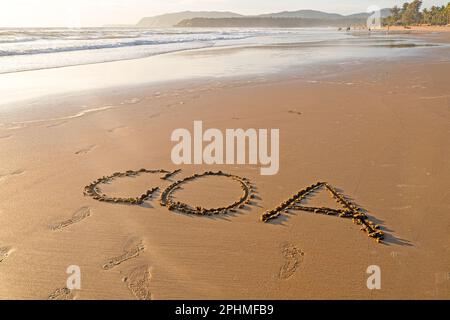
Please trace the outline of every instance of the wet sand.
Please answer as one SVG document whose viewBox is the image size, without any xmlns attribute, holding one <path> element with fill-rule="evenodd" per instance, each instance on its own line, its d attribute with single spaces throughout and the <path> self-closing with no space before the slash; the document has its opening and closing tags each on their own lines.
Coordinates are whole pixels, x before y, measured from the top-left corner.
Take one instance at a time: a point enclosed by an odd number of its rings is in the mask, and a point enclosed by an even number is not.
<svg viewBox="0 0 450 320">
<path fill-rule="evenodd" d="M 307 74 L 292 72 L 269 76 L 264 74 L 232 79 L 213 78 L 167 85 L 156 85 L 36 99 L 30 107 L 34 112 L 2 112 L 0 131 L 0 283 L 0 299 L 377 299 L 413 299 L 450 298 L 450 194 L 449 145 L 450 123 L 449 48 L 435 48 L 426 56 L 405 58 L 401 60 L 379 59 L 362 64 L 338 63 L 323 65 Z M 280 172 L 274 176 L 260 176 L 259 166 L 239 165 L 216 165 L 174 166 L 170 159 L 172 130 L 179 128 L 191 129 L 195 120 L 201 120 L 207 128 L 280 128 Z M 169 210 L 160 204 L 161 193 L 175 181 L 212 170 L 250 179 L 254 196 L 245 206 L 226 213 L 198 215 Z M 377 243 L 349 219 L 291 209 L 266 223 L 259 220 L 265 211 L 274 209 L 302 189 L 319 181 L 326 181 L 364 210 L 371 221 L 380 225 L 385 235 L 383 243 Z M 242 192 L 240 184 L 225 177 L 209 176 L 189 181 L 173 194 L 174 199 L 195 207 L 224 207 L 238 200 Z M 102 202 L 83 194 L 84 188 L 98 178 L 141 168 L 179 172 L 165 180 L 163 172 L 124 176 L 101 188 L 108 197 L 139 197 L 151 188 L 160 187 L 153 195 L 139 204 Z M 71 265 L 81 266 L 82 290 L 66 290 L 66 268 Z M 367 290 L 366 270 L 371 264 L 380 266 L 382 273 L 382 290 Z M 304 202 L 306 206 L 340 208 L 325 190 Z"/>
</svg>

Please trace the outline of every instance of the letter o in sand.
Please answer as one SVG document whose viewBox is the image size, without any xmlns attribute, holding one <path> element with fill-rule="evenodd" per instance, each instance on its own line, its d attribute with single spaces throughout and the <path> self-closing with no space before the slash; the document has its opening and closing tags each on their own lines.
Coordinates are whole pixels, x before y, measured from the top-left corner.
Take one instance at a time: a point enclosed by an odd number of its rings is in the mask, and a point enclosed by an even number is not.
<svg viewBox="0 0 450 320">
<path fill-rule="evenodd" d="M 250 204 L 250 199 L 254 198 L 253 189 L 248 179 L 220 171 L 216 172 L 208 171 L 201 174 L 196 174 L 187 177 L 172 184 L 163 191 L 160 204 L 167 207 L 171 211 L 176 211 L 187 214 L 200 215 L 205 216 L 228 213 L 229 211 L 233 212 L 237 209 L 243 209 L 245 205 Z M 233 203 L 219 208 L 211 208 L 193 207 L 185 203 L 173 199 L 173 193 L 182 186 L 194 181 L 202 177 L 206 177 L 207 176 L 219 176 L 226 177 L 240 184 L 242 191 L 240 198 Z"/>
</svg>

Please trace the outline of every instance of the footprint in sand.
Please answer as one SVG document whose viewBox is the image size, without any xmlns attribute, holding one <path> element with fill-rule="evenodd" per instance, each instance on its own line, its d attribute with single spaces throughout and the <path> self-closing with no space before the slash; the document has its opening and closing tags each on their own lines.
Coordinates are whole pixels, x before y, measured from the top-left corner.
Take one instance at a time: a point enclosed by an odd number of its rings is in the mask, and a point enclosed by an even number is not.
<svg viewBox="0 0 450 320">
<path fill-rule="evenodd" d="M 117 126 L 119 127 L 115 127 L 108 130 L 109 133 L 113 133 L 117 131 L 122 129 L 126 129 L 128 127 L 126 126 Z"/>
<path fill-rule="evenodd" d="M 0 263 L 2 262 L 8 257 L 11 252 L 11 248 L 9 247 L 0 247 Z"/>
<path fill-rule="evenodd" d="M 303 260 L 304 253 L 294 245 L 289 243 L 287 243 L 282 245 L 282 254 L 284 258 L 284 263 L 280 269 L 279 276 L 280 279 L 288 279 L 296 272 L 300 265 Z"/>
<path fill-rule="evenodd" d="M 88 207 L 83 207 L 74 212 L 72 216 L 72 217 L 66 220 L 57 223 L 51 226 L 51 229 L 55 231 L 60 230 L 71 225 L 79 222 L 85 219 L 91 215 L 91 209 Z"/>
<path fill-rule="evenodd" d="M 138 300 L 151 300 L 152 297 L 150 291 L 150 285 L 151 275 L 149 267 L 147 265 L 143 265 L 135 268 L 131 271 L 129 275 L 124 278 L 123 280 L 127 285 L 128 288 Z"/>
<path fill-rule="evenodd" d="M 123 254 L 120 255 L 112 258 L 106 263 L 101 267 L 105 270 L 109 270 L 117 266 L 126 261 L 139 256 L 139 254 L 145 250 L 145 247 L 142 241 L 137 241 L 133 239 L 132 238 L 124 247 Z"/>
<path fill-rule="evenodd" d="M 300 115 L 302 115 L 302 113 L 298 111 L 294 110 L 289 110 L 288 113 Z"/>
<path fill-rule="evenodd" d="M 95 148 L 95 145 L 90 145 L 92 146 L 89 146 L 85 148 L 79 150 L 75 152 L 76 155 L 85 154 L 91 151 Z"/>
<path fill-rule="evenodd" d="M 143 99 L 135 98 L 131 98 L 129 99 L 128 99 L 120 103 L 122 105 L 126 104 L 128 105 L 137 104 L 141 102 L 142 100 Z"/>
<path fill-rule="evenodd" d="M 148 117 L 151 119 L 159 117 L 161 114 L 162 113 L 154 113 L 156 114 L 152 114 Z"/>
<path fill-rule="evenodd" d="M 73 300 L 74 298 L 74 297 L 70 289 L 69 289 L 65 287 L 64 288 L 60 288 L 56 290 L 51 294 L 48 296 L 48 300 Z"/>
</svg>

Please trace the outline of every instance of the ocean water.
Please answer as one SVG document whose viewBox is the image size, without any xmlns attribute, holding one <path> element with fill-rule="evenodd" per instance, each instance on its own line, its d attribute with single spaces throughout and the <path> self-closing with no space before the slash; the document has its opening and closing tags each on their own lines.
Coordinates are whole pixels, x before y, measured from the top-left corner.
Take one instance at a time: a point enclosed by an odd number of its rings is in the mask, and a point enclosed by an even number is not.
<svg viewBox="0 0 450 320">
<path fill-rule="evenodd" d="M 192 29 L 181 28 L 159 29 L 119 28 L 87 28 L 85 29 L 0 29 L 0 73 L 4 73 L 69 66 L 141 58 L 178 51 L 211 47 L 245 45 L 314 42 L 329 40 L 348 39 L 351 35 L 331 29 L 206 29 L 202 28 Z"/>
</svg>

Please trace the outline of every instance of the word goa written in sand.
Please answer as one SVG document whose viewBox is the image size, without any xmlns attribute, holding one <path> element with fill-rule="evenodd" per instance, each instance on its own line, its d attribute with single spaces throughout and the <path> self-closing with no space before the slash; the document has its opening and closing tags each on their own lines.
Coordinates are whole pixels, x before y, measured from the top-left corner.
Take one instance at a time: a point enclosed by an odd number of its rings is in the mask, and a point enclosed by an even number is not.
<svg viewBox="0 0 450 320">
<path fill-rule="evenodd" d="M 203 125 L 202 121 L 194 121 L 194 126 L 193 137 L 188 129 L 181 128 L 173 131 L 171 137 L 171 142 L 179 142 L 173 148 L 171 154 L 171 159 L 173 163 L 177 165 L 184 164 L 205 164 L 209 165 L 216 164 L 248 164 L 255 165 L 259 164 L 262 166 L 260 170 L 261 175 L 274 175 L 278 173 L 279 169 L 279 129 L 270 129 L 270 156 L 269 152 L 268 129 L 248 129 L 244 131 L 243 129 L 226 129 L 224 134 L 218 129 L 210 128 L 203 132 Z M 204 142 L 209 143 L 203 148 Z"/>
</svg>

